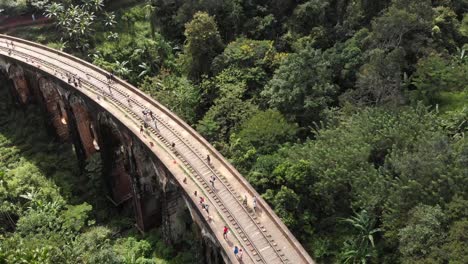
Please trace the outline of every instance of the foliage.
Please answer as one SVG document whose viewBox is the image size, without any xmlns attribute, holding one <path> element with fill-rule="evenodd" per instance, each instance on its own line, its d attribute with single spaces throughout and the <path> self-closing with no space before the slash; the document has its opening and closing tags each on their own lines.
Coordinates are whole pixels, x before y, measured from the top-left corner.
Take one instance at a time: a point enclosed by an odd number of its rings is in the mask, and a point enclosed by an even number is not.
<svg viewBox="0 0 468 264">
<path fill-rule="evenodd" d="M 444 215 L 439 205 L 434 207 L 432 206 L 419 205 L 412 210 L 406 226 L 399 231 L 400 243 L 399 249 L 402 254 L 402 263 L 413 263 L 418 262 L 438 250 L 435 249 L 442 240 L 444 235 L 442 229 L 442 225 L 444 221 Z"/>
<path fill-rule="evenodd" d="M 329 69 L 329 64 L 324 60 L 321 51 L 309 47 L 294 54 L 290 54 L 283 62 L 275 72 L 273 77 L 263 91 L 262 95 L 267 98 L 269 105 L 278 109 L 286 116 L 303 125 L 320 119 L 320 115 L 325 108 L 333 102 L 333 96 L 336 92 L 336 88 L 331 82 L 331 77 Z"/>
<path fill-rule="evenodd" d="M 194 123 L 197 117 L 197 108 L 200 97 L 199 91 L 186 77 L 178 77 L 174 75 L 161 75 L 162 80 L 158 78 L 146 78 L 141 85 L 142 92 L 143 91 L 150 95 L 164 105 L 184 119 L 187 123 Z"/>
<path fill-rule="evenodd" d="M 186 24 L 184 34 L 186 38 L 186 44 L 184 48 L 184 55 L 183 60 L 189 77 L 193 80 L 198 81 L 203 74 L 210 74 L 211 63 L 214 58 L 222 48 L 222 43 L 215 20 L 208 13 L 198 12 L 194 14 L 192 21 Z"/>
<path fill-rule="evenodd" d="M 256 113 L 241 125 L 238 133 L 232 133 L 230 137 L 230 157 L 239 170 L 250 168 L 252 162 L 254 162 L 258 156 L 272 153 L 277 150 L 278 146 L 286 142 L 293 140 L 297 130 L 297 125 L 288 123 L 282 115 L 282 114 L 274 110 L 269 110 L 265 111 L 260 111 Z"/>
<path fill-rule="evenodd" d="M 74 5 L 71 3 L 65 3 L 65 5 L 59 2 L 53 2 L 45 6 L 45 13 L 46 17 L 55 19 L 57 27 L 61 30 L 70 44 L 75 45 L 71 48 L 79 50 L 87 50 L 90 46 L 90 42 L 98 20 L 96 13 L 103 16 L 102 22 L 106 27 L 110 27 L 115 24 L 114 18 L 116 17 L 112 14 L 106 13 L 100 13 L 104 5 L 104 0 L 86 0 L 80 5 Z"/>
<path fill-rule="evenodd" d="M 348 94 L 345 95 L 345 99 L 357 105 L 372 105 L 376 106 L 385 105 L 396 105 L 404 103 L 404 98 L 402 95 L 403 89 L 402 76 L 402 72 L 404 52 L 402 49 L 396 49 L 387 54 L 383 50 L 375 49 L 370 54 L 370 61 L 362 66 L 357 76 L 356 85 L 356 90 L 348 91 Z"/>
<path fill-rule="evenodd" d="M 427 104 L 433 104 L 438 103 L 439 96 L 442 91 L 453 91 L 451 92 L 462 91 L 466 88 L 466 84 L 468 80 L 468 60 L 460 60 L 457 58 L 452 58 L 452 60 L 443 59 L 440 55 L 434 54 L 426 58 L 420 60 L 417 65 L 417 69 L 412 78 L 412 84 L 417 88 L 415 95 L 417 99 L 422 100 Z"/>
<path fill-rule="evenodd" d="M 229 134 L 240 126 L 240 124 L 249 118 L 253 114 L 257 107 L 251 102 L 242 100 L 242 96 L 246 90 L 245 82 L 236 83 L 225 83 L 221 88 L 221 95 L 214 102 L 213 106 L 206 113 L 202 120 L 200 120 L 197 126 L 197 130 L 212 141 L 227 141 Z"/>
<path fill-rule="evenodd" d="M 356 235 L 350 241 L 346 241 L 344 247 L 344 252 L 342 253 L 343 263 L 366 263 L 374 257 L 375 257 L 376 252 L 374 240 L 374 234 L 382 230 L 373 227 L 376 225 L 376 219 L 369 215 L 369 214 L 366 210 L 362 210 L 360 213 L 356 213 L 355 216 L 342 220 L 348 224 L 352 225 L 356 232 Z"/>
</svg>

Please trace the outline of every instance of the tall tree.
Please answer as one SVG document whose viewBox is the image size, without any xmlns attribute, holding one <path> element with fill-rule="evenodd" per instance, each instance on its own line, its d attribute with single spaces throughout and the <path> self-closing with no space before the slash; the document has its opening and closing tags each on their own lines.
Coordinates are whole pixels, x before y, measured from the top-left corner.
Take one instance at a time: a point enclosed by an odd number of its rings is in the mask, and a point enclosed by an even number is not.
<svg viewBox="0 0 468 264">
<path fill-rule="evenodd" d="M 203 12 L 196 12 L 191 21 L 185 25 L 185 30 L 184 34 L 186 38 L 186 43 L 184 50 L 183 62 L 189 77 L 194 81 L 198 82 L 203 74 L 210 74 L 211 63 L 214 57 L 222 51 L 223 44 L 214 18 L 207 13 Z"/>
<path fill-rule="evenodd" d="M 296 53 L 289 54 L 277 70 L 272 78 L 265 88 L 262 94 L 267 100 L 270 106 L 276 108 L 289 118 L 294 120 L 303 126 L 310 125 L 312 121 L 320 120 L 320 113 L 333 102 L 336 91 L 336 87 L 331 82 L 331 73 L 328 62 L 324 60 L 321 51 L 309 47 Z"/>
</svg>

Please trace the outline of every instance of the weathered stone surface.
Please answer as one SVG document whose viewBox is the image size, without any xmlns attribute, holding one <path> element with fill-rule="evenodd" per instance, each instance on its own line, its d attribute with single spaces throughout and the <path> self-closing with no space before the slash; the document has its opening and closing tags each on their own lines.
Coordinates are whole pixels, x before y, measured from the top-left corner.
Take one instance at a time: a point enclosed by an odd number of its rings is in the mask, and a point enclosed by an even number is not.
<svg viewBox="0 0 468 264">
<path fill-rule="evenodd" d="M 9 65 L 11 66 L 7 69 L 8 73 L 10 79 L 13 80 L 14 87 L 18 95 L 21 104 L 26 104 L 29 102 L 31 93 L 28 87 L 28 84 L 25 77 L 23 69 L 19 66 L 15 65 Z"/>
<path fill-rule="evenodd" d="M 99 148 L 97 136 L 95 128 L 95 123 L 92 118 L 90 114 L 87 106 L 83 99 L 76 95 L 72 94 L 69 99 L 70 108 L 73 115 L 76 126 L 85 157 L 84 158 L 86 159 L 92 156 Z"/>
<path fill-rule="evenodd" d="M 131 177 L 127 168 L 129 168 L 129 154 L 128 145 L 132 143 L 124 140 L 124 132 L 121 132 L 115 121 L 111 119 L 106 113 L 100 113 L 98 116 L 98 121 L 100 130 L 99 134 L 102 158 L 105 177 L 111 194 L 110 198 L 111 198 L 115 205 L 120 205 L 127 201 L 133 197 L 132 184 Z"/>
<path fill-rule="evenodd" d="M 61 94 L 59 92 L 57 85 L 53 82 L 44 77 L 39 80 L 39 87 L 41 94 L 42 100 L 48 115 L 48 120 L 52 125 L 55 129 L 57 136 L 63 141 L 68 141 L 70 136 L 68 124 L 69 122 L 69 118 L 66 110 L 66 106 Z"/>
</svg>

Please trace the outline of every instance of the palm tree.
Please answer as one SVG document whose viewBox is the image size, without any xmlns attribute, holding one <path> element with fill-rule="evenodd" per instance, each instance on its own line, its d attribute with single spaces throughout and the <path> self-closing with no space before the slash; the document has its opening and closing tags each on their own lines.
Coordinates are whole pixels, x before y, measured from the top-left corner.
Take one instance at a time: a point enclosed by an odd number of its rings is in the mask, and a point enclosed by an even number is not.
<svg viewBox="0 0 468 264">
<path fill-rule="evenodd" d="M 45 16 L 49 18 L 57 18 L 63 13 L 64 9 L 63 5 L 59 3 L 55 3 L 55 2 L 46 7 L 45 12 Z"/>
<path fill-rule="evenodd" d="M 116 17 L 114 13 L 112 12 L 108 13 L 110 12 L 105 12 L 104 15 L 104 25 L 108 27 L 111 27 L 117 23 L 115 19 Z"/>
<path fill-rule="evenodd" d="M 151 66 L 148 64 L 144 62 L 142 62 L 139 66 L 142 70 L 138 76 L 139 77 L 141 77 L 148 74 L 151 70 Z"/>
<path fill-rule="evenodd" d="M 117 61 L 115 62 L 116 66 L 116 72 L 119 76 L 124 77 L 130 73 L 132 71 L 126 67 L 128 61 L 123 61 L 121 62 Z"/>
<path fill-rule="evenodd" d="M 342 258 L 345 263 L 360 263 L 365 264 L 369 258 L 371 258 L 375 252 L 374 234 L 382 230 L 379 228 L 375 228 L 376 223 L 376 219 L 369 214 L 366 210 L 363 210 L 359 213 L 355 213 L 355 216 L 341 220 L 344 222 L 350 224 L 357 233 L 354 238 L 350 240 L 345 242 L 344 248 L 345 250 L 342 254 Z"/>
</svg>

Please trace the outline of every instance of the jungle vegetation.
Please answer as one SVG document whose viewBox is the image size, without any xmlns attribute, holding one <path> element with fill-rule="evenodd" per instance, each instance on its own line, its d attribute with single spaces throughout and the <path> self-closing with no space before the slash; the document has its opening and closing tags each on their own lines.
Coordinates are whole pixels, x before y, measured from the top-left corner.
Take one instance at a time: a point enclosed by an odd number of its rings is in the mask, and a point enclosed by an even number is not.
<svg viewBox="0 0 468 264">
<path fill-rule="evenodd" d="M 22 10 L 41 12 L 55 19 L 54 25 L 18 31 L 12 33 L 77 55 L 118 74 L 170 108 L 194 127 L 228 158 L 270 204 L 318 263 L 468 263 L 468 140 L 465 135 L 468 129 L 468 2 L 464 0 L 209 0 L 192 1 L 172 0 L 123 1 L 86 0 L 25 1 L 22 7 L 12 5 L 3 8 L 12 13 Z"/>
</svg>

